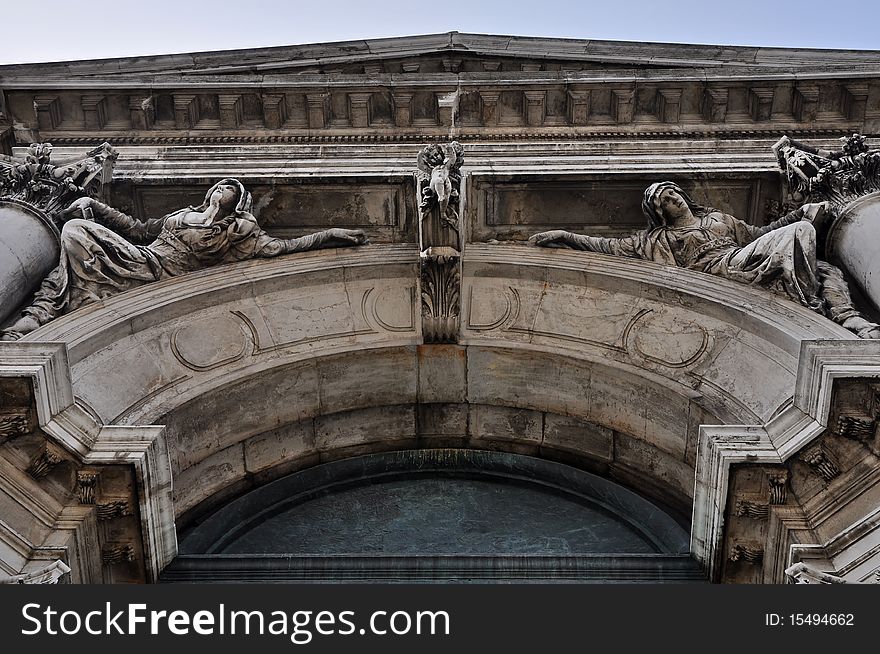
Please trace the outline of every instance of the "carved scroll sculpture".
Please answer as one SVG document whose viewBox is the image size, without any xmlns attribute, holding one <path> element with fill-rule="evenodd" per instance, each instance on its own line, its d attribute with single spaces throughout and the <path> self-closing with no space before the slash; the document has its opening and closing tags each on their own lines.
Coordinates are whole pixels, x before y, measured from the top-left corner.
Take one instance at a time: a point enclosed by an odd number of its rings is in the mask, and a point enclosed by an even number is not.
<svg viewBox="0 0 880 654">
<path fill-rule="evenodd" d="M 822 221 L 826 207 L 825 203 L 806 204 L 765 227 L 752 226 L 715 208 L 699 205 L 676 184 L 667 181 L 653 184 L 645 190 L 642 207 L 649 225 L 647 229 L 625 238 L 608 238 L 580 235 L 561 230 L 555 230 L 534 235 L 530 240 L 532 244 L 547 247 L 567 247 L 606 254 L 642 259 L 716 275 L 730 280 L 762 287 L 795 301 L 831 319 L 864 338 L 880 338 L 880 326 L 866 320 L 853 306 L 848 287 L 839 269 L 816 259 L 816 231 L 813 224 Z"/>
<path fill-rule="evenodd" d="M 45 278 L 30 306 L 25 308 L 20 319 L 2 332 L 3 340 L 15 340 L 57 317 L 87 304 L 142 285 L 219 264 L 323 248 L 359 245 L 368 242 L 362 231 L 335 228 L 294 239 L 274 238 L 262 230 L 251 212 L 251 195 L 237 179 L 226 178 L 209 189 L 201 206 L 184 208 L 167 215 L 142 222 L 90 198 L 78 199 L 59 215 L 66 221 L 61 232 L 61 254 L 57 267 Z"/>
<path fill-rule="evenodd" d="M 461 167 L 464 159 L 462 146 L 455 141 L 445 145 L 436 144 L 425 147 L 418 155 L 417 185 L 419 194 L 420 223 L 419 227 L 421 296 L 423 338 L 426 343 L 456 343 L 460 317 L 460 293 L 461 279 L 460 270 L 461 246 L 460 229 Z"/>
</svg>

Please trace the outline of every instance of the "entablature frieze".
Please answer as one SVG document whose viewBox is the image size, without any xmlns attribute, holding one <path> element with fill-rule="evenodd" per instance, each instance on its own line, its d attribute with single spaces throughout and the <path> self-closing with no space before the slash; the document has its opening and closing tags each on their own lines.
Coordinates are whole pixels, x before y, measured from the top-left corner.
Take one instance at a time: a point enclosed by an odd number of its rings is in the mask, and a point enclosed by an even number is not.
<svg viewBox="0 0 880 654">
<path fill-rule="evenodd" d="M 242 82 L 219 79 L 183 79 L 163 82 L 131 80 L 119 86 L 90 80 L 75 82 L 0 77 L 0 88 L 5 97 L 7 129 L 12 129 L 17 144 L 48 139 L 55 144 L 110 140 L 115 144 L 183 143 L 364 142 L 424 140 L 451 136 L 459 140 L 646 137 L 736 136 L 785 133 L 815 137 L 827 133 L 875 132 L 880 120 L 880 76 L 836 72 L 832 78 L 792 76 L 784 79 L 744 77 L 718 80 L 706 77 L 612 76 L 578 78 L 563 73 L 551 78 L 523 73 L 524 77 L 501 80 L 435 75 L 404 81 L 361 77 Z"/>
</svg>

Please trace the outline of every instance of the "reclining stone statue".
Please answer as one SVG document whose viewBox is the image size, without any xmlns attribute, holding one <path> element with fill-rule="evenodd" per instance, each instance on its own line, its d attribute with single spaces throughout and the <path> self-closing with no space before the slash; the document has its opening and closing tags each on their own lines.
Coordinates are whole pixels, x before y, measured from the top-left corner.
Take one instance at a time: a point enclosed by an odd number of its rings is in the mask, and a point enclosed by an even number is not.
<svg viewBox="0 0 880 654">
<path fill-rule="evenodd" d="M 826 203 L 807 204 L 764 227 L 753 226 L 713 208 L 699 205 L 675 183 L 666 181 L 649 185 L 644 194 L 642 208 L 650 227 L 629 237 L 619 238 L 594 237 L 556 230 L 536 234 L 529 239 L 532 244 L 547 247 L 563 247 L 648 260 L 720 276 L 731 280 L 760 286 L 787 297 L 824 315 L 863 338 L 880 338 L 880 326 L 867 320 L 853 307 L 848 286 L 841 270 L 816 258 L 816 230 L 813 223 L 820 223 L 827 208 Z"/>
<path fill-rule="evenodd" d="M 323 248 L 360 245 L 368 242 L 362 231 L 335 228 L 294 239 L 280 239 L 271 236 L 261 229 L 251 212 L 251 195 L 237 179 L 227 178 L 216 183 L 207 193 L 201 205 L 184 208 L 161 217 L 142 222 L 91 198 L 78 198 L 62 213 L 66 221 L 61 231 L 61 253 L 59 263 L 43 281 L 30 305 L 22 311 L 22 316 L 2 333 L 2 340 L 15 340 L 57 317 L 87 304 L 145 284 L 220 264 Z"/>
</svg>

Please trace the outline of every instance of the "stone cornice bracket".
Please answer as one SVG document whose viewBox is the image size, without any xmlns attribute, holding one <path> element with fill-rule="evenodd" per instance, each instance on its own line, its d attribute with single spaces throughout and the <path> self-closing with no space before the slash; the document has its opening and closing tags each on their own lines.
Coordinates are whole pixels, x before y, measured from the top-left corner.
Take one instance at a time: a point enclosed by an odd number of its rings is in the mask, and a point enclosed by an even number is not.
<svg viewBox="0 0 880 654">
<path fill-rule="evenodd" d="M 461 166 L 464 160 L 463 146 L 453 141 L 447 144 L 433 144 L 421 149 L 417 161 L 416 182 L 420 212 L 419 235 L 422 330 L 425 343 L 457 343 L 461 309 L 461 275 L 460 271 L 462 241 L 460 231 L 462 222 L 460 216 L 463 207 Z"/>
<path fill-rule="evenodd" d="M 61 224 L 58 214 L 76 198 L 88 195 L 97 195 L 103 185 L 110 182 L 114 165 L 118 155 L 115 149 L 107 143 L 87 152 L 84 157 L 72 161 L 51 162 L 52 143 L 32 143 L 24 160 L 0 157 L 0 200 L 23 203 L 44 214 L 57 225 Z"/>
<path fill-rule="evenodd" d="M 764 553 L 763 546 L 759 543 L 735 543 L 732 548 L 729 555 L 729 560 L 733 562 L 743 562 L 751 564 L 758 564 L 763 561 Z"/>
<path fill-rule="evenodd" d="M 783 469 L 769 474 L 768 473 L 769 496 L 769 504 L 774 505 L 782 505 L 786 503 L 787 495 L 787 488 L 790 475 L 787 469 Z"/>
<path fill-rule="evenodd" d="M 818 445 L 807 450 L 801 454 L 801 458 L 816 474 L 820 476 L 828 483 L 840 474 L 839 467 L 831 455 L 822 445 Z"/>
</svg>

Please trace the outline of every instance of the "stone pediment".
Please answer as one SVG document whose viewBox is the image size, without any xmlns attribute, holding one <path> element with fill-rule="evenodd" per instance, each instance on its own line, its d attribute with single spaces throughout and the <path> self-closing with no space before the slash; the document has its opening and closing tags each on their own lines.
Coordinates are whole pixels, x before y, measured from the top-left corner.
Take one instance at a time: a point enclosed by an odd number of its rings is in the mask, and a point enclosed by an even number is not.
<svg viewBox="0 0 880 654">
<path fill-rule="evenodd" d="M 719 71 L 742 68 L 754 71 L 812 70 L 860 67 L 878 69 L 880 60 L 874 51 L 831 50 L 675 44 L 487 35 L 450 32 L 440 34 L 237 50 L 38 64 L 0 66 L 0 80 L 6 83 L 13 77 L 21 80 L 36 74 L 44 78 L 94 76 L 131 79 L 143 76 L 206 76 L 235 77 L 255 75 L 391 75 L 449 73 L 517 73 L 676 69 L 696 68 Z"/>
<path fill-rule="evenodd" d="M 636 132 L 658 138 L 718 134 L 726 137 L 786 133 L 813 138 L 875 132 L 880 118 L 880 58 L 876 51 L 794 49 L 623 42 L 449 33 L 443 34 L 241 50 L 98 60 L 0 66 L 0 152 L 10 153 L 13 146 L 48 140 L 57 145 L 93 144 L 108 140 L 114 144 L 277 143 L 425 140 L 450 134 L 463 141 L 491 138 L 618 138 Z"/>
</svg>

